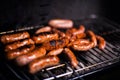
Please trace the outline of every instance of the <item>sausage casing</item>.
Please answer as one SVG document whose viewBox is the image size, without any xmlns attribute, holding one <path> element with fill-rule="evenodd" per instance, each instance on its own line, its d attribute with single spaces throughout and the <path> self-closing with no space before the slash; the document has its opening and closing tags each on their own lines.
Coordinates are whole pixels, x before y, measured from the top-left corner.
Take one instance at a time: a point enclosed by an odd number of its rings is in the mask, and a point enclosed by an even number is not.
<svg viewBox="0 0 120 80">
<path fill-rule="evenodd" d="M 42 44 L 42 48 L 43 47 L 47 50 L 51 50 L 59 48 L 62 48 L 66 46 L 67 44 L 68 46 L 69 40 L 66 38 L 62 38 L 64 39 L 58 39 L 60 40 L 46 42 Z"/>
<path fill-rule="evenodd" d="M 22 55 L 25 54 L 29 53 L 31 51 L 35 48 L 35 45 L 28 45 L 30 46 L 22 49 L 18 49 L 7 52 L 7 55 L 6 55 L 9 60 L 11 60 L 17 58 L 17 57 Z"/>
<path fill-rule="evenodd" d="M 41 57 L 45 56 L 46 52 L 45 48 L 40 48 L 42 47 L 38 48 L 37 48 L 31 52 L 24 55 L 22 55 L 16 58 L 16 61 L 19 66 L 23 66 L 27 64 L 33 60 Z"/>
<path fill-rule="evenodd" d="M 82 33 L 84 33 L 85 29 L 86 28 L 82 25 L 80 25 L 79 29 L 73 32 L 72 34 L 75 35 Z"/>
<path fill-rule="evenodd" d="M 50 20 L 48 24 L 53 27 L 55 28 L 59 28 L 63 29 L 68 28 L 72 28 L 73 26 L 73 21 L 71 20 L 63 19 L 65 20 L 61 19 L 53 19 L 51 20 Z"/>
<path fill-rule="evenodd" d="M 74 54 L 69 48 L 65 48 L 64 51 L 64 52 L 69 58 L 73 67 L 77 67 L 78 65 L 78 60 L 77 60 L 75 55 Z"/>
<path fill-rule="evenodd" d="M 86 39 L 77 39 L 73 42 L 70 42 L 67 46 L 69 47 L 73 45 L 81 45 L 90 43 L 90 41 Z"/>
<path fill-rule="evenodd" d="M 50 26 L 47 26 L 43 27 L 39 29 L 34 33 L 37 34 L 45 32 L 50 32 L 51 31 L 51 27 Z"/>
<path fill-rule="evenodd" d="M 106 45 L 106 43 L 103 37 L 96 35 L 96 37 L 99 42 L 98 47 L 99 45 L 99 49 L 104 49 Z"/>
<path fill-rule="evenodd" d="M 79 44 L 81 45 L 77 44 L 75 44 L 71 47 L 75 50 L 80 51 L 86 51 L 94 47 L 94 43 L 92 42 L 88 42 L 90 43 Z"/>
<path fill-rule="evenodd" d="M 94 48 L 97 44 L 97 41 L 96 36 L 93 31 L 89 30 L 87 32 L 88 34 L 91 38 L 91 42 L 95 43 L 94 44 Z"/>
<path fill-rule="evenodd" d="M 20 40 L 27 38 L 31 37 L 29 36 L 31 35 L 27 32 L 21 32 L 19 33 L 9 34 L 1 36 L 1 42 L 5 44 L 8 43 L 9 43 Z"/>
<path fill-rule="evenodd" d="M 57 40 L 58 38 L 58 34 L 56 33 L 54 34 L 50 34 L 44 35 L 34 36 L 33 39 L 36 44 L 42 43 L 45 42 L 53 40 Z"/>
<path fill-rule="evenodd" d="M 59 55 L 63 50 L 63 48 L 57 48 L 59 49 L 55 49 L 49 52 L 47 55 Z"/>
<path fill-rule="evenodd" d="M 39 71 L 44 68 L 51 66 L 57 65 L 59 62 L 59 58 L 56 56 L 44 56 L 46 57 L 39 58 L 31 62 L 30 61 L 29 68 L 29 72 L 33 74 Z"/>
<path fill-rule="evenodd" d="M 12 50 L 14 50 L 23 46 L 27 45 L 34 44 L 34 41 L 31 39 L 26 39 L 22 41 L 18 41 L 11 44 L 9 44 L 5 46 L 5 50 L 6 52 Z"/>
</svg>

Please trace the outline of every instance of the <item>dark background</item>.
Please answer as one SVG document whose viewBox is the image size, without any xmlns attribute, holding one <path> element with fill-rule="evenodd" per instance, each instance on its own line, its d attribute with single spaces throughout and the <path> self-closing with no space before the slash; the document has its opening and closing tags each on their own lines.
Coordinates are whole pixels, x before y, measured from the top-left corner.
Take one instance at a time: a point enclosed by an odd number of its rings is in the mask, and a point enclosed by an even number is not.
<svg viewBox="0 0 120 80">
<path fill-rule="evenodd" d="M 48 21 L 49 19 L 56 18 L 64 18 L 76 20 L 85 18 L 91 15 L 98 15 L 106 17 L 118 23 L 120 23 L 120 16 L 119 7 L 119 2 L 112 0 L 68 0 L 59 0 L 61 1 L 55 0 L 1 0 L 0 3 L 0 26 L 10 26 L 14 28 L 14 25 L 38 25 Z"/>
<path fill-rule="evenodd" d="M 91 15 L 93 15 L 105 17 L 119 24 L 120 24 L 120 15 L 119 6 L 120 8 L 119 2 L 118 2 L 115 0 L 1 0 L 0 3 L 0 29 L 8 30 L 11 29 L 15 29 L 17 25 L 18 26 L 24 26 L 24 25 L 28 26 L 37 25 L 45 23 L 51 19 L 56 18 L 63 18 L 76 20 L 83 19 Z M 108 69 L 103 72 L 102 72 L 95 74 L 89 76 L 84 79 L 93 80 L 112 80 L 116 78 L 120 78 L 120 68 L 119 68 L 120 66 L 116 66 L 118 67 L 115 67 Z M 0 73 L 2 76 L 3 77 L 2 73 Z"/>
</svg>

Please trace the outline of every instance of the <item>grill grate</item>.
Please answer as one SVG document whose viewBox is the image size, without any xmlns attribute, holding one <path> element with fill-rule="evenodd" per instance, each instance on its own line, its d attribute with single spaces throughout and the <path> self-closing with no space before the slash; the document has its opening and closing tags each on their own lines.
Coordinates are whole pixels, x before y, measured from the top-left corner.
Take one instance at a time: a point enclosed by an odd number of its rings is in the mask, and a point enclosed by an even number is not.
<svg viewBox="0 0 120 80">
<path fill-rule="evenodd" d="M 83 77 L 90 74 L 94 73 L 103 69 L 106 67 L 111 65 L 120 61 L 120 41 L 119 43 L 120 35 L 120 31 L 116 25 L 110 24 L 112 23 L 105 19 L 101 19 L 97 18 L 98 19 L 86 19 L 89 21 L 84 20 L 85 22 L 80 23 L 83 24 L 87 27 L 87 28 L 92 30 L 96 33 L 103 36 L 106 39 L 107 43 L 107 44 L 104 50 L 101 50 L 97 48 L 90 49 L 89 51 L 83 52 L 78 52 L 76 51 L 74 52 L 77 57 L 77 58 L 79 62 L 79 66 L 76 68 L 72 68 L 69 61 L 65 60 L 66 59 L 61 59 L 61 63 L 59 65 L 51 67 L 46 68 L 39 72 L 33 75 L 29 74 L 26 69 L 27 68 L 21 68 L 10 62 L 6 61 L 3 62 L 7 67 L 18 79 L 23 80 L 42 80 L 40 79 L 49 80 L 54 79 L 58 80 L 75 79 L 80 78 L 82 80 L 82 76 Z M 38 26 L 36 27 L 31 27 L 22 29 L 14 30 L 12 32 L 16 31 L 15 32 L 23 30 L 31 30 L 37 28 L 38 28 Z M 1 32 L 1 34 L 11 33 L 10 32 L 10 31 L 6 32 Z M 97 29 L 94 28 L 97 27 Z M 63 58 L 62 54 L 60 57 L 62 56 Z M 78 22 L 80 21 L 75 21 Z"/>
</svg>

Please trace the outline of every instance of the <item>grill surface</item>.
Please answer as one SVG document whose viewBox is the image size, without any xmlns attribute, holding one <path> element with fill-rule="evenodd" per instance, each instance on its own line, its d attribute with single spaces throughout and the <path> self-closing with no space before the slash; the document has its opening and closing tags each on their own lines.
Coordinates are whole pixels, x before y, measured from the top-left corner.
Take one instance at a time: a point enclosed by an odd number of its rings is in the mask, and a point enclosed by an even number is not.
<svg viewBox="0 0 120 80">
<path fill-rule="evenodd" d="M 120 27 L 112 22 L 106 19 L 97 17 L 91 17 L 93 18 L 88 18 L 84 20 L 76 20 L 75 23 L 76 25 L 80 25 L 81 24 L 85 25 L 86 29 L 88 29 L 92 30 L 97 34 L 103 36 L 107 42 L 107 44 L 104 50 L 101 50 L 96 47 L 97 48 L 90 49 L 89 51 L 81 52 L 77 52 L 79 51 L 74 52 L 74 53 L 79 61 L 79 66 L 76 68 L 72 68 L 70 65 L 70 63 L 67 59 L 66 61 L 66 56 L 61 55 L 59 56 L 61 60 L 60 64 L 56 66 L 46 68 L 33 75 L 29 74 L 26 69 L 26 67 L 20 67 L 16 66 L 13 62 L 9 61 L 6 60 L 5 57 L 2 57 L 0 61 L 0 65 L 1 63 L 5 69 L 11 73 L 12 76 L 14 73 L 15 78 L 22 80 L 39 80 L 43 79 L 48 80 L 53 79 L 62 80 L 71 79 L 75 79 L 79 78 L 81 79 L 85 76 L 102 70 L 111 65 L 120 61 L 120 41 L 119 43 L 120 37 Z M 4 34 L 9 33 L 16 32 L 24 30 L 27 30 L 31 32 L 31 33 L 39 27 L 41 26 L 36 26 L 34 27 L 28 27 L 26 28 L 13 30 L 5 32 L 1 32 L 0 34 Z M 0 51 L 3 51 L 2 46 L 3 45 L 0 45 L 1 49 Z M 4 56 L 4 54 L 0 54 L 0 56 Z M 62 58 L 60 57 L 64 57 L 64 59 Z M 5 53 L 3 52 L 2 52 L 0 53 Z"/>
</svg>

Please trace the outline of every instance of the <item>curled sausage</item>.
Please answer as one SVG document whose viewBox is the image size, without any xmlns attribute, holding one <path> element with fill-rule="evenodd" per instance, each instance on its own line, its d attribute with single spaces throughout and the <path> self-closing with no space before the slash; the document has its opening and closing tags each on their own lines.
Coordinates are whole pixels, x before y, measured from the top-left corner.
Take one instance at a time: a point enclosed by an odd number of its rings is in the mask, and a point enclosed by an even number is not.
<svg viewBox="0 0 120 80">
<path fill-rule="evenodd" d="M 7 55 L 6 55 L 9 60 L 11 60 L 17 58 L 17 57 L 22 55 L 25 54 L 26 54 L 32 51 L 35 47 L 35 45 L 29 45 L 29 47 L 25 47 L 27 48 L 13 50 L 8 52 Z"/>
<path fill-rule="evenodd" d="M 32 75 L 33 74 L 39 71 L 44 68 L 56 65 L 58 64 L 60 60 L 59 59 L 57 56 L 44 56 L 46 57 L 39 58 L 31 62 L 30 61 L 29 67 L 29 71 Z"/>
<path fill-rule="evenodd" d="M 53 27 L 56 28 L 66 29 L 67 28 L 72 28 L 73 26 L 73 21 L 71 20 L 63 19 L 65 20 L 61 19 L 52 19 L 54 20 L 50 20 L 48 24 Z"/>
<path fill-rule="evenodd" d="M 7 52 L 11 50 L 14 50 L 23 46 L 27 45 L 34 44 L 34 41 L 31 39 L 26 39 L 22 41 L 18 41 L 11 44 L 6 45 L 5 48 L 6 53 Z"/>
<path fill-rule="evenodd" d="M 27 64 L 33 60 L 34 60 L 41 57 L 45 56 L 46 52 L 45 48 L 37 48 L 31 52 L 20 56 L 16 58 L 16 61 L 19 66 L 23 66 Z"/>
<path fill-rule="evenodd" d="M 51 27 L 50 26 L 47 26 L 43 27 L 39 29 L 34 33 L 37 34 L 45 32 L 50 32 L 51 31 Z"/>
<path fill-rule="evenodd" d="M 78 65 L 78 61 L 75 56 L 73 52 L 68 48 L 66 48 L 65 47 L 64 52 L 69 58 L 73 67 L 77 67 Z"/>
<path fill-rule="evenodd" d="M 36 44 L 37 44 L 49 41 L 53 40 L 57 40 L 58 38 L 58 34 L 56 33 L 52 34 L 50 34 L 44 35 L 34 36 L 33 39 Z"/>
<path fill-rule="evenodd" d="M 94 44 L 94 48 L 97 44 L 96 36 L 93 31 L 89 30 L 87 32 L 88 34 L 91 38 L 91 42 L 95 43 Z"/>
<path fill-rule="evenodd" d="M 59 55 L 63 50 L 63 48 L 57 48 L 59 49 L 55 49 L 49 52 L 47 55 Z"/>
<path fill-rule="evenodd" d="M 86 37 L 86 34 L 84 33 L 79 33 L 81 34 L 77 34 L 70 37 L 72 38 L 69 38 L 71 42 L 73 42 L 77 40 L 75 39 L 81 39 Z"/>
<path fill-rule="evenodd" d="M 73 32 L 72 34 L 75 35 L 82 33 L 84 33 L 85 29 L 86 28 L 82 25 L 80 25 L 79 29 Z"/>
<path fill-rule="evenodd" d="M 90 41 L 86 39 L 78 39 L 73 42 L 70 42 L 67 46 L 69 47 L 73 45 L 81 45 L 90 43 Z"/>
<path fill-rule="evenodd" d="M 99 42 L 98 47 L 99 45 L 99 49 L 104 49 L 106 45 L 106 43 L 103 37 L 96 35 L 96 37 Z"/>
<path fill-rule="evenodd" d="M 21 32 L 19 33 L 9 34 L 1 36 L 1 42 L 5 44 L 8 43 L 9 43 L 20 40 L 27 38 L 31 37 L 29 36 L 31 35 L 27 32 Z"/>
<path fill-rule="evenodd" d="M 77 39 L 81 39 L 86 37 L 86 34 L 85 33 L 81 33 L 76 35 Z"/>
<path fill-rule="evenodd" d="M 94 43 L 92 42 L 88 43 L 86 43 L 79 45 L 80 44 L 75 44 L 71 47 L 75 50 L 80 51 L 86 51 L 94 47 Z"/>
</svg>

